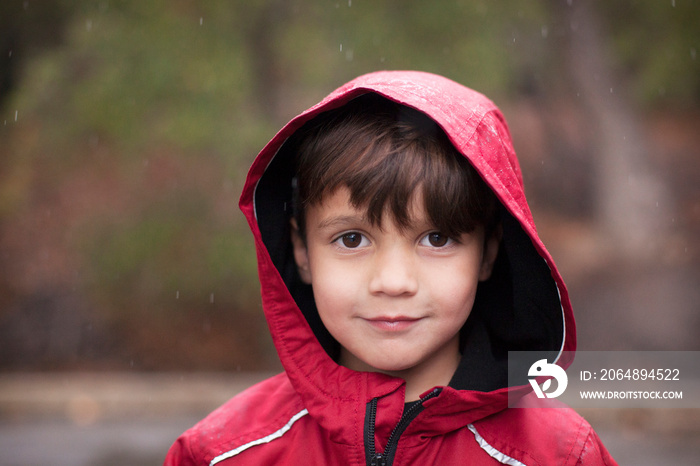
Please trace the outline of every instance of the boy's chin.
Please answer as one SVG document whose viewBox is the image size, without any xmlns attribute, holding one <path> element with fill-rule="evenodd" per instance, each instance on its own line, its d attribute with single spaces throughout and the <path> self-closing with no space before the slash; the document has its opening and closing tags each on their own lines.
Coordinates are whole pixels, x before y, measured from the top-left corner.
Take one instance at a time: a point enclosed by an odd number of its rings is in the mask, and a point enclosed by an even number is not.
<svg viewBox="0 0 700 466">
<path fill-rule="evenodd" d="M 401 374 L 411 370 L 415 366 L 395 365 L 384 365 L 373 369 L 374 372 L 379 372 L 384 373 L 390 375 L 401 376 Z"/>
<path fill-rule="evenodd" d="M 397 375 L 403 372 L 408 371 L 415 367 L 412 361 L 407 361 L 404 359 L 400 361 L 386 361 L 386 360 L 367 362 L 363 362 L 363 371 L 386 373 L 390 375 Z"/>
<path fill-rule="evenodd" d="M 407 360 L 403 358 L 396 359 L 383 357 L 371 358 L 360 358 L 351 354 L 346 354 L 341 357 L 340 364 L 346 367 L 357 371 L 370 372 L 378 372 L 390 374 L 399 373 L 410 369 L 414 366 L 413 361 Z"/>
</svg>

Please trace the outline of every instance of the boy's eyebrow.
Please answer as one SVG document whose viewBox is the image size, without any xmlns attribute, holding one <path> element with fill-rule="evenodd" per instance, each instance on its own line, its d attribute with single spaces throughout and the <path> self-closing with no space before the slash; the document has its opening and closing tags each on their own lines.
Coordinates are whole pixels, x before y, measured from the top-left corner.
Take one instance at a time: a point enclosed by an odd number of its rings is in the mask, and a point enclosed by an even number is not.
<svg viewBox="0 0 700 466">
<path fill-rule="evenodd" d="M 337 216 L 332 216 L 321 220 L 317 226 L 318 229 L 324 229 L 341 226 L 363 224 L 367 222 L 366 216 L 362 215 L 339 215 Z"/>
</svg>

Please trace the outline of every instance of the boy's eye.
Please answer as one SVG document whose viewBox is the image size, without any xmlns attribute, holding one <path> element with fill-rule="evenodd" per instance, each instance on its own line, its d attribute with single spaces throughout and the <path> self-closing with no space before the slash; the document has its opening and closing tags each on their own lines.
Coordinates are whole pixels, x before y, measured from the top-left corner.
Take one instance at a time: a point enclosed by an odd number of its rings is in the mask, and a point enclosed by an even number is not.
<svg viewBox="0 0 700 466">
<path fill-rule="evenodd" d="M 452 239 L 445 235 L 439 232 L 431 232 L 424 237 L 421 241 L 421 244 L 429 246 L 438 248 L 443 247 L 447 245 L 452 242 Z"/>
<path fill-rule="evenodd" d="M 361 233 L 355 232 L 349 232 L 351 233 L 346 233 L 339 237 L 336 241 L 339 241 L 344 247 L 349 248 L 356 248 L 365 245 L 366 241 L 367 241 Z"/>
</svg>

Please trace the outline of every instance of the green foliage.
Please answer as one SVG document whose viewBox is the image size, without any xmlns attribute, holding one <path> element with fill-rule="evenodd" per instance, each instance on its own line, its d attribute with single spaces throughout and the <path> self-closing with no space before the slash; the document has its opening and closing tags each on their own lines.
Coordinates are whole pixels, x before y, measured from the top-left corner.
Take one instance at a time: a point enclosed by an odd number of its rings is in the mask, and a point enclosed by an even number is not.
<svg viewBox="0 0 700 466">
<path fill-rule="evenodd" d="M 700 101 L 700 30 L 697 23 L 700 18 L 700 2 L 689 0 L 638 0 L 634 2 L 599 2 L 611 39 L 611 54 L 616 60 L 619 70 L 631 85 L 634 98 L 649 106 L 682 107 L 697 106 Z"/>
<path fill-rule="evenodd" d="M 58 120 L 54 126 L 54 139 L 69 145 L 83 134 L 94 133 L 117 144 L 123 144 L 126 153 L 136 153 L 154 141 L 190 150 L 206 148 L 223 149 L 230 143 L 226 122 L 232 111 L 242 105 L 249 88 L 244 55 L 240 49 L 240 39 L 231 34 L 230 40 L 199 21 L 201 17 L 184 15 L 157 2 L 120 2 L 117 7 L 79 13 L 70 23 L 67 43 L 58 52 L 41 58 L 28 71 L 29 88 L 46 91 L 25 93 L 16 105 L 21 108 L 42 110 L 48 104 L 54 111 L 71 117 Z"/>
<path fill-rule="evenodd" d="M 510 2 L 507 6 L 488 1 L 460 2 L 441 0 L 426 2 L 416 0 L 367 2 L 356 1 L 324 2 L 293 17 L 283 40 L 279 43 L 283 63 L 288 63 L 294 79 L 298 74 L 300 86 L 321 85 L 327 88 L 328 82 L 341 83 L 360 74 L 381 69 L 418 69 L 442 74 L 465 83 L 491 95 L 504 95 L 509 92 L 510 78 L 514 73 L 513 60 L 519 53 L 519 44 L 513 42 L 514 31 L 519 28 L 540 30 L 541 23 L 546 16 L 536 2 Z"/>
<path fill-rule="evenodd" d="M 252 241 L 241 216 L 236 214 L 237 198 L 249 160 L 271 134 L 272 123 L 261 117 L 251 96 L 252 81 L 250 57 L 243 44 L 241 6 L 230 6 L 228 2 L 210 2 L 202 8 L 188 2 L 82 2 L 72 4 L 73 15 L 68 23 L 63 44 L 28 62 L 20 91 L 13 95 L 6 108 L 18 110 L 19 120 L 4 128 L 2 137 L 12 136 L 11 165 L 0 190 L 1 211 L 6 225 L 16 224 L 26 210 L 62 212 L 63 224 L 50 234 L 63 238 L 60 247 L 74 258 L 76 282 L 68 286 L 85 291 L 99 308 L 98 312 L 125 321 L 146 309 L 166 319 L 175 310 L 209 306 L 212 295 L 231 310 L 257 312 L 257 279 Z M 92 178 L 86 193 L 73 187 Z M 174 306 L 174 296 L 189 305 Z"/>
</svg>

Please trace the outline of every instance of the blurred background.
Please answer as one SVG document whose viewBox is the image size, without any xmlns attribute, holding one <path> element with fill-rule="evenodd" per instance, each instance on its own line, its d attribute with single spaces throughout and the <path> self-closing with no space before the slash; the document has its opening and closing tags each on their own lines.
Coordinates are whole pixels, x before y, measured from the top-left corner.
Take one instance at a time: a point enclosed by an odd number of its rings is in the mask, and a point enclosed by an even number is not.
<svg viewBox="0 0 700 466">
<path fill-rule="evenodd" d="M 256 154 L 283 124 L 340 85 L 362 73 L 382 69 L 417 69 L 439 73 L 486 94 L 501 107 L 510 125 L 538 229 L 567 282 L 576 313 L 580 350 L 699 350 L 700 316 L 700 183 L 700 2 L 689 0 L 588 1 L 558 0 L 494 2 L 485 0 L 197 1 L 189 0 L 4 0 L 0 5 L 0 465 L 37 464 L 50 457 L 53 464 L 158 464 L 179 432 L 250 383 L 281 369 L 261 311 L 252 237 L 236 205 L 247 169 Z M 700 412 L 612 411 L 584 413 L 622 464 L 697 464 Z"/>
</svg>

